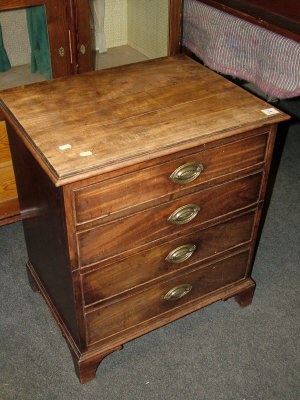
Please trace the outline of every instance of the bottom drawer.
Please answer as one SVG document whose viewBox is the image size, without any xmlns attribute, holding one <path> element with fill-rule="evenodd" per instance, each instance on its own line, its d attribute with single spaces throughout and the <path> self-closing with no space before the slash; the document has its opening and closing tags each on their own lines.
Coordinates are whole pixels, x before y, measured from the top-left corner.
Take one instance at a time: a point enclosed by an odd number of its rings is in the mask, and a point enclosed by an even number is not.
<svg viewBox="0 0 300 400">
<path fill-rule="evenodd" d="M 97 309 L 86 314 L 88 345 L 92 344 L 107 337 L 118 333 L 175 308 L 225 286 L 244 278 L 248 262 L 249 252 L 245 251 L 205 267 L 191 271 L 190 272 L 153 286 L 146 290 L 109 305 L 100 307 Z"/>
</svg>

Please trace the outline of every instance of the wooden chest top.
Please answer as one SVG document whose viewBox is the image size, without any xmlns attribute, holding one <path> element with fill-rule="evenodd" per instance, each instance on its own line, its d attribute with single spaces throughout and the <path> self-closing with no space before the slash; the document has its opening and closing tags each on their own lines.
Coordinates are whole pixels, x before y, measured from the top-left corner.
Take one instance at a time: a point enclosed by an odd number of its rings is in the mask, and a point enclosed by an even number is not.
<svg viewBox="0 0 300 400">
<path fill-rule="evenodd" d="M 181 55 L 131 65 L 54 80 L 7 90 L 0 93 L 0 104 L 7 120 L 11 123 L 54 183 L 58 186 L 151 159 L 272 123 L 276 123 L 288 119 L 287 115 L 277 110 L 215 73 L 200 65 L 186 56 Z M 262 111 L 269 108 L 274 109 L 269 116 Z"/>
</svg>

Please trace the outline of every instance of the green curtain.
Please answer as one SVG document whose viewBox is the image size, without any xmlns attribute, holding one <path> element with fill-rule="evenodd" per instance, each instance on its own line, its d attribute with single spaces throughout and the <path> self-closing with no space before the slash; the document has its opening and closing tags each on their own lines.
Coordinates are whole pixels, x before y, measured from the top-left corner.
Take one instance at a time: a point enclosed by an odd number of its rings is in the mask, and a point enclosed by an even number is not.
<svg viewBox="0 0 300 400">
<path fill-rule="evenodd" d="M 38 71 L 42 74 L 46 73 L 46 79 L 51 79 L 52 77 L 50 54 L 49 48 L 47 24 L 45 10 L 45 6 L 37 6 L 35 7 L 30 7 L 26 9 L 27 22 L 29 38 L 31 49 L 31 72 L 34 73 Z"/>
<path fill-rule="evenodd" d="M 0 72 L 3 72 L 9 70 L 11 67 L 11 65 L 7 55 L 6 51 L 4 47 L 3 41 L 1 23 L 0 26 Z"/>
</svg>

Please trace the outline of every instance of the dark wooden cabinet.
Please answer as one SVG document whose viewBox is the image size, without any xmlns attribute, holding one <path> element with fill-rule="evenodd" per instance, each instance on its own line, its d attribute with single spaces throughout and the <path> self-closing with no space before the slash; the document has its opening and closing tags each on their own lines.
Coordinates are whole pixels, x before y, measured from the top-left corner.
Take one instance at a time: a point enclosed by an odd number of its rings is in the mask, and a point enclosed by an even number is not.
<svg viewBox="0 0 300 400">
<path fill-rule="evenodd" d="M 264 199 L 277 125 L 289 117 L 252 95 L 185 56 L 175 56 L 102 71 L 89 73 L 3 92 L 0 105 L 7 120 L 29 258 L 27 266 L 32 287 L 41 292 L 63 333 L 70 348 L 79 379 L 83 383 L 93 378 L 99 362 L 107 355 L 128 341 L 214 302 L 234 296 L 243 308 L 251 303 L 255 285 L 251 275 L 257 231 Z M 37 100 L 37 106 L 28 108 L 27 104 L 33 95 Z"/>
</svg>

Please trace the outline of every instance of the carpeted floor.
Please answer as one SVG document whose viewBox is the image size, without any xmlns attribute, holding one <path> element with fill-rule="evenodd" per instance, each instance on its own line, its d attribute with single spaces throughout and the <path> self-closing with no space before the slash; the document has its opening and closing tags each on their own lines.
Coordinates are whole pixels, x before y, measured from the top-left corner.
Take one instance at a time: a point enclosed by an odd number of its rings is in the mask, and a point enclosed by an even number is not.
<svg viewBox="0 0 300 400">
<path fill-rule="evenodd" d="M 300 232 L 300 122 L 295 122 L 290 126 L 255 261 L 253 274 L 257 287 L 252 305 L 242 310 L 232 299 L 225 302 L 220 302 L 193 313 L 177 321 L 126 344 L 122 351 L 113 353 L 105 358 L 98 369 L 95 379 L 84 385 L 80 385 L 74 372 L 72 360 L 67 346 L 41 295 L 32 292 L 28 284 L 24 266 L 27 259 L 21 223 L 16 223 L 0 228 L 0 253 L 1 257 L 0 278 L 1 285 L 0 294 L 0 400 L 75 400 L 79 399 L 124 400 L 162 399 L 207 400 L 298 400 L 300 396 L 299 308 Z"/>
</svg>

